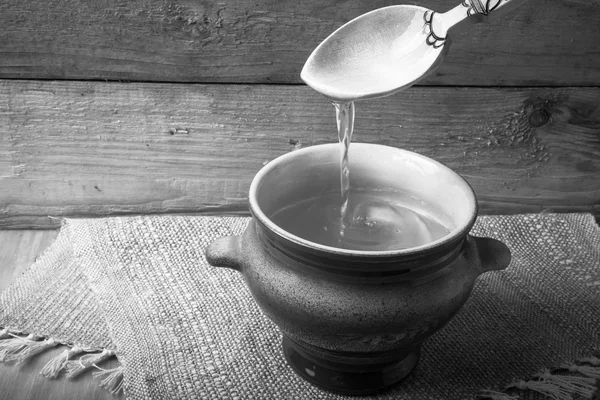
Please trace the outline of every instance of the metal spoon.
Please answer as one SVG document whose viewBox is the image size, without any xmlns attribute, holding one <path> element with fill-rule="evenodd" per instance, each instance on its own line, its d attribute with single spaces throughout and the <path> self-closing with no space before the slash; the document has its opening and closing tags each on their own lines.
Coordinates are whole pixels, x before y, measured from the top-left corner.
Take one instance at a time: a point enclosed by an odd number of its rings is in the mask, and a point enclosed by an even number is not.
<svg viewBox="0 0 600 400">
<path fill-rule="evenodd" d="M 412 85 L 436 69 L 442 61 L 449 48 L 447 37 L 448 30 L 460 22 L 470 17 L 478 19 L 499 9 L 508 10 L 507 4 L 517 5 L 521 0 L 464 0 L 461 4 L 445 13 L 437 13 L 426 8 L 412 5 L 399 5 L 380 8 L 357 17 L 339 28 L 328 37 L 315 49 L 306 62 L 301 73 L 301 79 L 314 89 L 333 100 L 345 102 L 386 96 Z"/>
</svg>

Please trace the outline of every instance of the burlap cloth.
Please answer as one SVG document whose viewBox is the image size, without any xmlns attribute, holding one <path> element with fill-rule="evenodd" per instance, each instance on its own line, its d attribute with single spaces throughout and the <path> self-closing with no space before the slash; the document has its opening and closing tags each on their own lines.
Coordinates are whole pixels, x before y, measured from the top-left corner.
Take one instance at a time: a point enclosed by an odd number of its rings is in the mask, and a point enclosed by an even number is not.
<svg viewBox="0 0 600 400">
<path fill-rule="evenodd" d="M 294 374 L 282 356 L 280 332 L 257 307 L 238 272 L 210 267 L 204 259 L 204 248 L 216 237 L 242 233 L 249 219 L 241 217 L 143 216 L 100 219 L 66 219 L 56 241 L 33 266 L 0 296 L 0 326 L 14 332 L 31 333 L 92 349 L 114 348 L 123 368 L 125 397 L 132 399 L 338 399 L 342 397 L 315 388 Z M 600 345 L 600 230 L 590 214 L 542 214 L 534 215 L 479 217 L 471 234 L 498 238 L 511 248 L 514 260 L 505 271 L 486 273 L 479 278 L 468 302 L 453 320 L 425 344 L 419 366 L 402 385 L 376 397 L 380 399 L 472 399 L 482 389 L 499 389 L 515 380 L 531 378 L 533 373 L 592 355 Z M 527 391 L 515 394 L 528 399 Z"/>
</svg>

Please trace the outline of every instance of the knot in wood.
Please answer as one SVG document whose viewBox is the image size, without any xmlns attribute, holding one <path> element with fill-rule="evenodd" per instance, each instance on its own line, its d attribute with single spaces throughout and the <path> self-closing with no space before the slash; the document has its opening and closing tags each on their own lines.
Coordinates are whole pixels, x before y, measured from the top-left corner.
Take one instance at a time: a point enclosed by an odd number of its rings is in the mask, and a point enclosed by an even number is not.
<svg viewBox="0 0 600 400">
<path fill-rule="evenodd" d="M 547 111 L 543 109 L 542 109 L 534 111 L 530 114 L 529 120 L 530 124 L 535 127 L 540 127 L 546 124 L 549 120 L 549 115 Z"/>
</svg>

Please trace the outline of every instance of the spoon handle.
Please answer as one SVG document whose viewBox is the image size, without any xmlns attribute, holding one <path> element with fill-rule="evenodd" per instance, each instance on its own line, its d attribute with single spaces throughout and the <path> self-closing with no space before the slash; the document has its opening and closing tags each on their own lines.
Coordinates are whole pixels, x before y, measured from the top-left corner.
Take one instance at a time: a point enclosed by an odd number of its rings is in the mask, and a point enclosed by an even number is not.
<svg viewBox="0 0 600 400">
<path fill-rule="evenodd" d="M 477 23 L 484 16 L 491 14 L 497 15 L 501 9 L 503 13 L 510 10 L 516 6 L 521 4 L 524 0 L 463 0 L 458 6 L 444 13 L 439 14 L 432 11 L 426 12 L 424 17 L 426 28 L 428 31 L 427 43 L 435 48 L 440 47 L 444 44 L 448 30 L 460 22 L 466 19 L 475 19 Z"/>
<path fill-rule="evenodd" d="M 484 15 L 488 15 L 493 12 L 495 12 L 509 4 L 509 3 L 515 5 L 520 1 L 517 0 L 465 0 L 459 5 L 465 7 L 467 16 L 472 16 L 478 14 Z"/>
</svg>

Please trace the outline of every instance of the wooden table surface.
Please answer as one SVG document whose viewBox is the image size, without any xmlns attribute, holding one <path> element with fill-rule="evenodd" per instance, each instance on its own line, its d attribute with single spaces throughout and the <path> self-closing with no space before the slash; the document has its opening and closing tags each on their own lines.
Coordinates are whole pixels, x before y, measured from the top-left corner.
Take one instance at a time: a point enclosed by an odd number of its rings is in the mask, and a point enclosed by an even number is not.
<svg viewBox="0 0 600 400">
<path fill-rule="evenodd" d="M 74 379 L 66 379 L 63 374 L 57 379 L 49 380 L 38 373 L 50 359 L 64 350 L 64 346 L 58 346 L 38 355 L 31 360 L 21 365 L 0 363 L 0 400 L 65 400 L 76 399 L 103 400 L 123 398 L 123 396 L 114 396 L 98 385 L 98 381 L 92 378 L 91 371 L 82 374 Z M 0 291 L 4 290 L 13 281 L 24 272 L 45 249 L 52 243 L 58 232 L 57 230 L 0 230 Z M 100 365 L 107 369 L 118 366 L 118 362 L 113 358 Z"/>
</svg>

